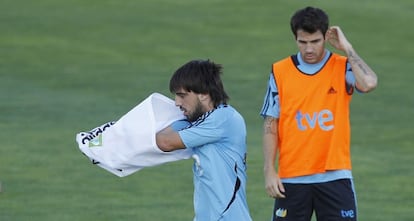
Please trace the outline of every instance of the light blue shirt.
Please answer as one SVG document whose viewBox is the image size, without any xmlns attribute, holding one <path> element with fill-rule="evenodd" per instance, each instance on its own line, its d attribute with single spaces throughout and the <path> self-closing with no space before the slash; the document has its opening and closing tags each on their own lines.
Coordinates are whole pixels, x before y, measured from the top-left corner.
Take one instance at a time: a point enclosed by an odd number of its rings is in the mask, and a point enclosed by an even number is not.
<svg viewBox="0 0 414 221">
<path fill-rule="evenodd" d="M 194 178 L 194 193 L 195 221 L 209 221 L 224 220 L 232 221 L 236 220 L 241 221 L 251 221 L 246 198 L 246 164 L 245 159 L 247 150 L 246 145 L 246 126 L 243 118 L 232 106 L 223 104 L 215 109 L 203 115 L 189 126 L 178 132 L 186 148 L 192 148 L 195 155 L 193 168 Z"/>
<path fill-rule="evenodd" d="M 262 117 L 269 116 L 276 118 L 279 118 L 280 111 L 278 90 L 273 74 L 271 72 L 268 83 L 268 87 L 265 95 L 263 105 L 260 114 Z M 350 170 L 337 170 L 335 171 L 329 171 L 324 173 L 305 176 L 290 178 L 286 179 L 282 179 L 282 182 L 287 183 L 318 183 L 331 181 L 341 179 L 352 179 L 352 174 Z M 324 66 L 327 61 L 331 55 L 330 51 L 326 50 L 325 56 L 321 62 L 314 64 L 308 64 L 302 60 L 300 52 L 296 55 L 299 65 L 297 66 L 299 70 L 308 75 L 312 75 L 320 71 Z M 347 61 L 346 73 L 344 79 L 348 85 L 355 88 L 355 78 L 350 65 Z"/>
</svg>

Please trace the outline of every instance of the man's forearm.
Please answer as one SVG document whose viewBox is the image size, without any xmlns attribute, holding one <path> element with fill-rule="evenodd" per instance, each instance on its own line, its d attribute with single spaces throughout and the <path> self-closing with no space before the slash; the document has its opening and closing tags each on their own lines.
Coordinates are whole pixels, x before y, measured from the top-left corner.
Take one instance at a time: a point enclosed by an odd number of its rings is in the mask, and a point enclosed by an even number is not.
<svg viewBox="0 0 414 221">
<path fill-rule="evenodd" d="M 377 77 L 375 73 L 366 63 L 356 52 L 351 46 L 350 48 L 346 49 L 346 53 L 348 58 L 348 61 L 350 64 L 356 80 L 356 84 L 358 89 L 364 92 L 368 92 L 374 89 L 377 85 Z"/>
</svg>

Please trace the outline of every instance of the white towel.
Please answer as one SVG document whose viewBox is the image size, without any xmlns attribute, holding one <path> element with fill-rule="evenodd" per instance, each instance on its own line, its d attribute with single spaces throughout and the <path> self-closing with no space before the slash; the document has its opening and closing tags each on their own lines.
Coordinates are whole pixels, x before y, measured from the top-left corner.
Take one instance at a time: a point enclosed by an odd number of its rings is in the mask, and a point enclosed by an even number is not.
<svg viewBox="0 0 414 221">
<path fill-rule="evenodd" d="M 192 154 L 191 149 L 185 149 L 168 152 L 164 152 L 157 147 L 154 134 L 177 120 L 185 119 L 183 113 L 174 105 L 174 101 L 159 93 L 153 93 L 143 101 L 115 122 L 109 122 L 93 129 L 88 132 L 81 132 L 76 135 L 76 140 L 82 153 L 86 155 L 92 163 L 97 165 L 118 176 L 123 177 L 131 174 L 143 168 L 154 166 L 166 163 L 190 158 Z"/>
</svg>

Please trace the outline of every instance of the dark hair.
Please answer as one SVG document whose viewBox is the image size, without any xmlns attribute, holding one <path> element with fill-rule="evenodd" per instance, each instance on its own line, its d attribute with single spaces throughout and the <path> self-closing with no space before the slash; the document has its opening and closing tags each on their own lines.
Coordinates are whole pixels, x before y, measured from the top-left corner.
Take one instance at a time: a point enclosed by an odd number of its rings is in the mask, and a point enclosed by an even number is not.
<svg viewBox="0 0 414 221">
<path fill-rule="evenodd" d="M 310 7 L 306 7 L 295 12 L 290 21 L 291 29 L 296 39 L 297 37 L 297 32 L 298 30 L 302 30 L 309 33 L 314 33 L 318 31 L 319 30 L 321 31 L 323 35 L 325 35 L 329 27 L 329 19 L 327 14 L 322 10 L 318 8 Z"/>
<path fill-rule="evenodd" d="M 215 107 L 222 103 L 226 104 L 226 103 L 229 98 L 225 90 L 220 76 L 222 73 L 222 65 L 215 63 L 209 60 L 192 60 L 182 66 L 176 70 L 172 77 L 170 81 L 170 91 L 173 93 L 181 89 L 199 94 L 209 94 L 212 100 Z"/>
</svg>

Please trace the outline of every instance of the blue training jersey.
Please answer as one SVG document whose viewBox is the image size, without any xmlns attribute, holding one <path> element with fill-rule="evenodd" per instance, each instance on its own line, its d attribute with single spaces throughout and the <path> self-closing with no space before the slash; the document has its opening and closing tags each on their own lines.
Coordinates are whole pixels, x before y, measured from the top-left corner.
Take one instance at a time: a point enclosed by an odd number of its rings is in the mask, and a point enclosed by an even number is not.
<svg viewBox="0 0 414 221">
<path fill-rule="evenodd" d="M 276 118 L 279 118 L 280 109 L 278 91 L 275 79 L 274 78 L 273 73 L 270 73 L 267 90 L 264 99 L 263 105 L 260 114 L 262 117 L 269 116 Z M 317 183 L 326 182 L 334 180 L 347 178 L 348 179 L 352 179 L 352 175 L 351 171 L 347 170 L 339 170 L 335 171 L 329 171 L 324 173 L 312 175 L 297 177 L 292 178 L 282 179 L 282 182 L 287 183 Z M 316 64 L 309 64 L 303 61 L 299 52 L 296 56 L 298 63 L 298 69 L 304 73 L 310 75 L 317 73 L 325 65 L 331 54 L 327 49 L 325 55 L 322 61 Z M 355 78 L 349 63 L 347 63 L 347 68 L 345 78 L 346 83 L 352 87 L 355 87 Z"/>
<path fill-rule="evenodd" d="M 215 109 L 202 115 L 201 117 L 185 129 L 179 131 L 179 134 L 186 148 L 192 148 L 195 155 L 195 159 L 193 167 L 194 179 L 194 193 L 195 221 L 206 221 L 227 220 L 250 221 L 251 219 L 247 203 L 246 194 L 246 182 L 247 178 L 246 171 L 246 126 L 243 118 L 234 108 L 229 105 L 222 104 Z"/>
</svg>

